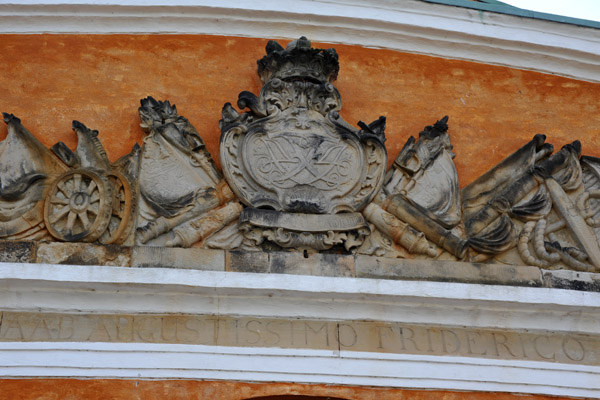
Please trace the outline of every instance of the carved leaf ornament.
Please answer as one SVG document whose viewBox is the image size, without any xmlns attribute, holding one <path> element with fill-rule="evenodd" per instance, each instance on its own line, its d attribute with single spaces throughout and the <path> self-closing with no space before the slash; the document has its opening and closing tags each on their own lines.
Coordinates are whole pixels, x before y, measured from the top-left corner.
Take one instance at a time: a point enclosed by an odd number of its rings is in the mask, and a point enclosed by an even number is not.
<svg viewBox="0 0 600 400">
<path fill-rule="evenodd" d="M 139 110 L 142 128 L 147 134 L 142 147 L 136 145 L 130 154 L 110 163 L 96 131 L 75 120 L 72 127 L 79 140 L 74 152 L 61 142 L 47 149 L 11 114 L 3 114 L 9 133 L 0 144 L 0 238 L 4 240 L 49 240 L 131 245 L 197 247 L 254 251 L 293 251 L 354 253 L 390 257 L 466 260 L 600 272 L 600 159 L 582 155 L 578 140 L 556 152 L 543 135 L 536 135 L 531 141 L 460 191 L 446 117 L 427 127 L 415 138 L 411 136 L 390 169 L 386 171 L 385 118 L 353 127 L 341 118 L 342 99 L 334 84 L 340 67 L 335 49 L 315 49 L 304 36 L 284 48 L 274 41 L 267 43 L 265 56 L 258 61 L 258 73 L 263 85 L 258 95 L 243 90 L 236 101 L 241 113 L 228 102 L 222 109 L 220 155 L 223 171 L 218 169 L 197 130 L 167 101 L 143 98 Z"/>
</svg>

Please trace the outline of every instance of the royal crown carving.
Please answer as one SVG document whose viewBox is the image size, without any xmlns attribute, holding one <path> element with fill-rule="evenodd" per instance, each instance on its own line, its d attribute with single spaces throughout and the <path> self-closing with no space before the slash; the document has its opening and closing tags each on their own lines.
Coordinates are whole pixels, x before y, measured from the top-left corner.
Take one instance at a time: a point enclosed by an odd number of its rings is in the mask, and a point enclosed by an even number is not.
<svg viewBox="0 0 600 400">
<path fill-rule="evenodd" d="M 341 118 L 342 97 L 333 84 L 339 71 L 338 55 L 334 49 L 315 49 L 304 36 L 284 48 L 272 40 L 267 44 L 265 56 L 258 61 L 258 74 L 263 84 L 258 96 L 244 90 L 239 94 L 237 111 L 229 102 L 223 107 L 221 120 L 220 171 L 206 149 L 201 135 L 170 101 L 158 101 L 150 97 L 141 100 L 139 111 L 142 128 L 147 135 L 141 147 L 136 145 L 129 154 L 111 163 L 99 139 L 99 133 L 74 120 L 72 127 L 79 141 L 75 151 L 60 142 L 48 149 L 11 114 L 4 113 L 9 135 L 0 144 L 0 239 L 78 242 L 148 246 L 167 246 L 268 251 L 273 250 L 352 253 L 390 257 L 466 260 L 600 272 L 600 159 L 583 155 L 578 140 L 555 152 L 544 135 L 539 135 L 462 190 L 454 164 L 448 116 L 425 128 L 416 139 L 411 137 L 386 172 L 385 117 L 353 127 Z"/>
</svg>

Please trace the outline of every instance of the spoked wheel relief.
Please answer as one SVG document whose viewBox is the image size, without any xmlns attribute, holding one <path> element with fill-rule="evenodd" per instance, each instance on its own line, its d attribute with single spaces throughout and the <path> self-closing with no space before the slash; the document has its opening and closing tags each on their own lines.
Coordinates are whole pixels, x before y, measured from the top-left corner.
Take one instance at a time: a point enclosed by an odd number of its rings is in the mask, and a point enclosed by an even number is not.
<svg viewBox="0 0 600 400">
<path fill-rule="evenodd" d="M 105 231 L 110 221 L 112 206 L 112 186 L 105 177 L 88 170 L 71 170 L 58 177 L 52 185 L 45 203 L 44 212 L 44 219 L 48 230 L 52 236 L 63 241 L 77 241 L 92 242 L 99 238 Z"/>
</svg>

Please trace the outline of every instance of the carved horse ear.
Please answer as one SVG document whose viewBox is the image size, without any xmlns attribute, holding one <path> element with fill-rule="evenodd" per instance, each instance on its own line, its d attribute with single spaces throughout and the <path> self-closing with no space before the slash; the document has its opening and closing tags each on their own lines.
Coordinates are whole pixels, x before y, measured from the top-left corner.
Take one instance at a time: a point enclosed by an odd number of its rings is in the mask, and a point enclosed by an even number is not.
<svg viewBox="0 0 600 400">
<path fill-rule="evenodd" d="M 267 54 L 270 54 L 274 52 L 284 51 L 284 49 L 277 41 L 273 40 L 269 40 L 267 44 L 265 49 Z"/>
<path fill-rule="evenodd" d="M 220 121 L 220 125 L 223 124 L 230 124 L 240 119 L 240 114 L 232 107 L 231 103 L 228 102 L 223 106 L 222 111 L 222 120 Z"/>
<path fill-rule="evenodd" d="M 5 123 L 8 124 L 11 122 L 20 123 L 21 121 L 21 120 L 12 114 L 7 113 L 3 112 L 3 118 Z"/>
<path fill-rule="evenodd" d="M 159 103 L 151 96 L 149 96 L 145 98 L 140 100 L 141 106 L 145 108 L 148 107 L 152 108 L 160 106 L 159 105 Z"/>
<path fill-rule="evenodd" d="M 440 120 L 439 120 L 434 124 L 433 128 L 441 132 L 446 132 L 448 129 L 448 125 L 447 123 L 449 119 L 449 115 L 448 117 L 447 115 Z"/>
<path fill-rule="evenodd" d="M 375 136 L 381 143 L 385 143 L 385 138 L 386 116 L 381 116 L 376 120 L 367 125 L 367 124 L 362 121 L 358 121 L 358 126 L 362 129 L 359 131 L 359 135 L 366 135 L 371 137 Z"/>
</svg>

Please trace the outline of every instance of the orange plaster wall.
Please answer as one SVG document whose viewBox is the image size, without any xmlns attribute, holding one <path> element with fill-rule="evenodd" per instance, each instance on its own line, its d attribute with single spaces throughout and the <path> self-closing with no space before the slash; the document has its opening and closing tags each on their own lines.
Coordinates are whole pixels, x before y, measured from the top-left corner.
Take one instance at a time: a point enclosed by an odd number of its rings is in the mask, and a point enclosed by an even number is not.
<svg viewBox="0 0 600 400">
<path fill-rule="evenodd" d="M 129 152 L 135 142 L 141 143 L 144 135 L 138 124 L 137 108 L 140 98 L 150 95 L 177 104 L 179 112 L 192 122 L 206 142 L 210 152 L 218 160 L 219 121 L 221 108 L 226 101 L 235 102 L 240 91 L 249 90 L 257 94 L 260 88 L 255 61 L 263 56 L 266 39 L 179 35 L 0 35 L 0 111 L 14 113 L 48 147 L 61 140 L 74 149 L 76 136 L 70 131 L 71 120 L 76 119 L 98 131 L 112 161 Z M 583 142 L 584 154 L 600 156 L 600 85 L 554 76 L 502 67 L 362 47 L 314 43 L 322 47 L 335 47 L 340 57 L 341 71 L 336 85 L 341 92 L 344 104 L 342 115 L 351 125 L 360 120 L 370 122 L 382 114 L 388 117 L 387 143 L 390 160 L 394 159 L 410 135 L 416 135 L 425 126 L 448 114 L 461 185 L 465 185 L 530 139 L 536 133 L 545 133 L 556 148 L 577 138 Z M 227 382 L 45 379 L 29 380 L 0 380 L 0 391 L 2 399 L 70 400 L 75 399 L 239 399 L 268 395 L 297 394 L 341 397 L 356 400 L 460 400 L 543 400 L 551 397 L 502 394 L 471 393 L 290 384 L 258 384 Z M 6 136 L 6 128 L 0 130 L 0 140 Z"/>
<path fill-rule="evenodd" d="M 263 384 L 234 382 L 212 381 L 170 380 L 158 381 L 130 380 L 109 380 L 41 379 L 36 380 L 24 379 L 0 380 L 0 392 L 3 400 L 77 400 L 81 399 L 92 400 L 213 400 L 241 400 L 264 396 L 288 395 L 329 396 L 353 400 L 551 400 L 560 398 L 547 396 L 497 393 L 434 391 L 376 388 L 364 388 L 347 386 L 307 385 L 291 383 L 269 383 Z"/>
<path fill-rule="evenodd" d="M 207 143 L 208 150 L 218 160 L 219 121 L 221 108 L 226 101 L 235 104 L 239 91 L 248 90 L 258 93 L 260 86 L 255 61 L 263 56 L 266 39 L 185 35 L 0 35 L 0 111 L 14 113 L 48 147 L 61 140 L 74 149 L 76 136 L 71 132 L 71 120 L 76 119 L 99 131 L 110 158 L 114 160 L 129 151 L 135 142 L 141 143 L 144 135 L 138 124 L 137 108 L 140 98 L 151 95 L 158 99 L 169 99 L 195 126 Z M 340 57 L 341 71 L 336 85 L 341 92 L 344 104 L 342 115 L 352 125 L 359 120 L 370 122 L 383 115 L 388 117 L 387 142 L 390 161 L 394 159 L 409 136 L 418 134 L 421 129 L 447 114 L 450 118 L 450 133 L 455 149 L 460 181 L 463 187 L 529 140 L 535 133 L 545 133 L 556 148 L 576 139 L 582 140 L 584 154 L 600 156 L 600 85 L 556 76 L 495 66 L 355 46 L 315 44 L 321 47 L 336 47 Z M 6 136 L 6 129 L 0 129 L 0 140 Z"/>
</svg>

